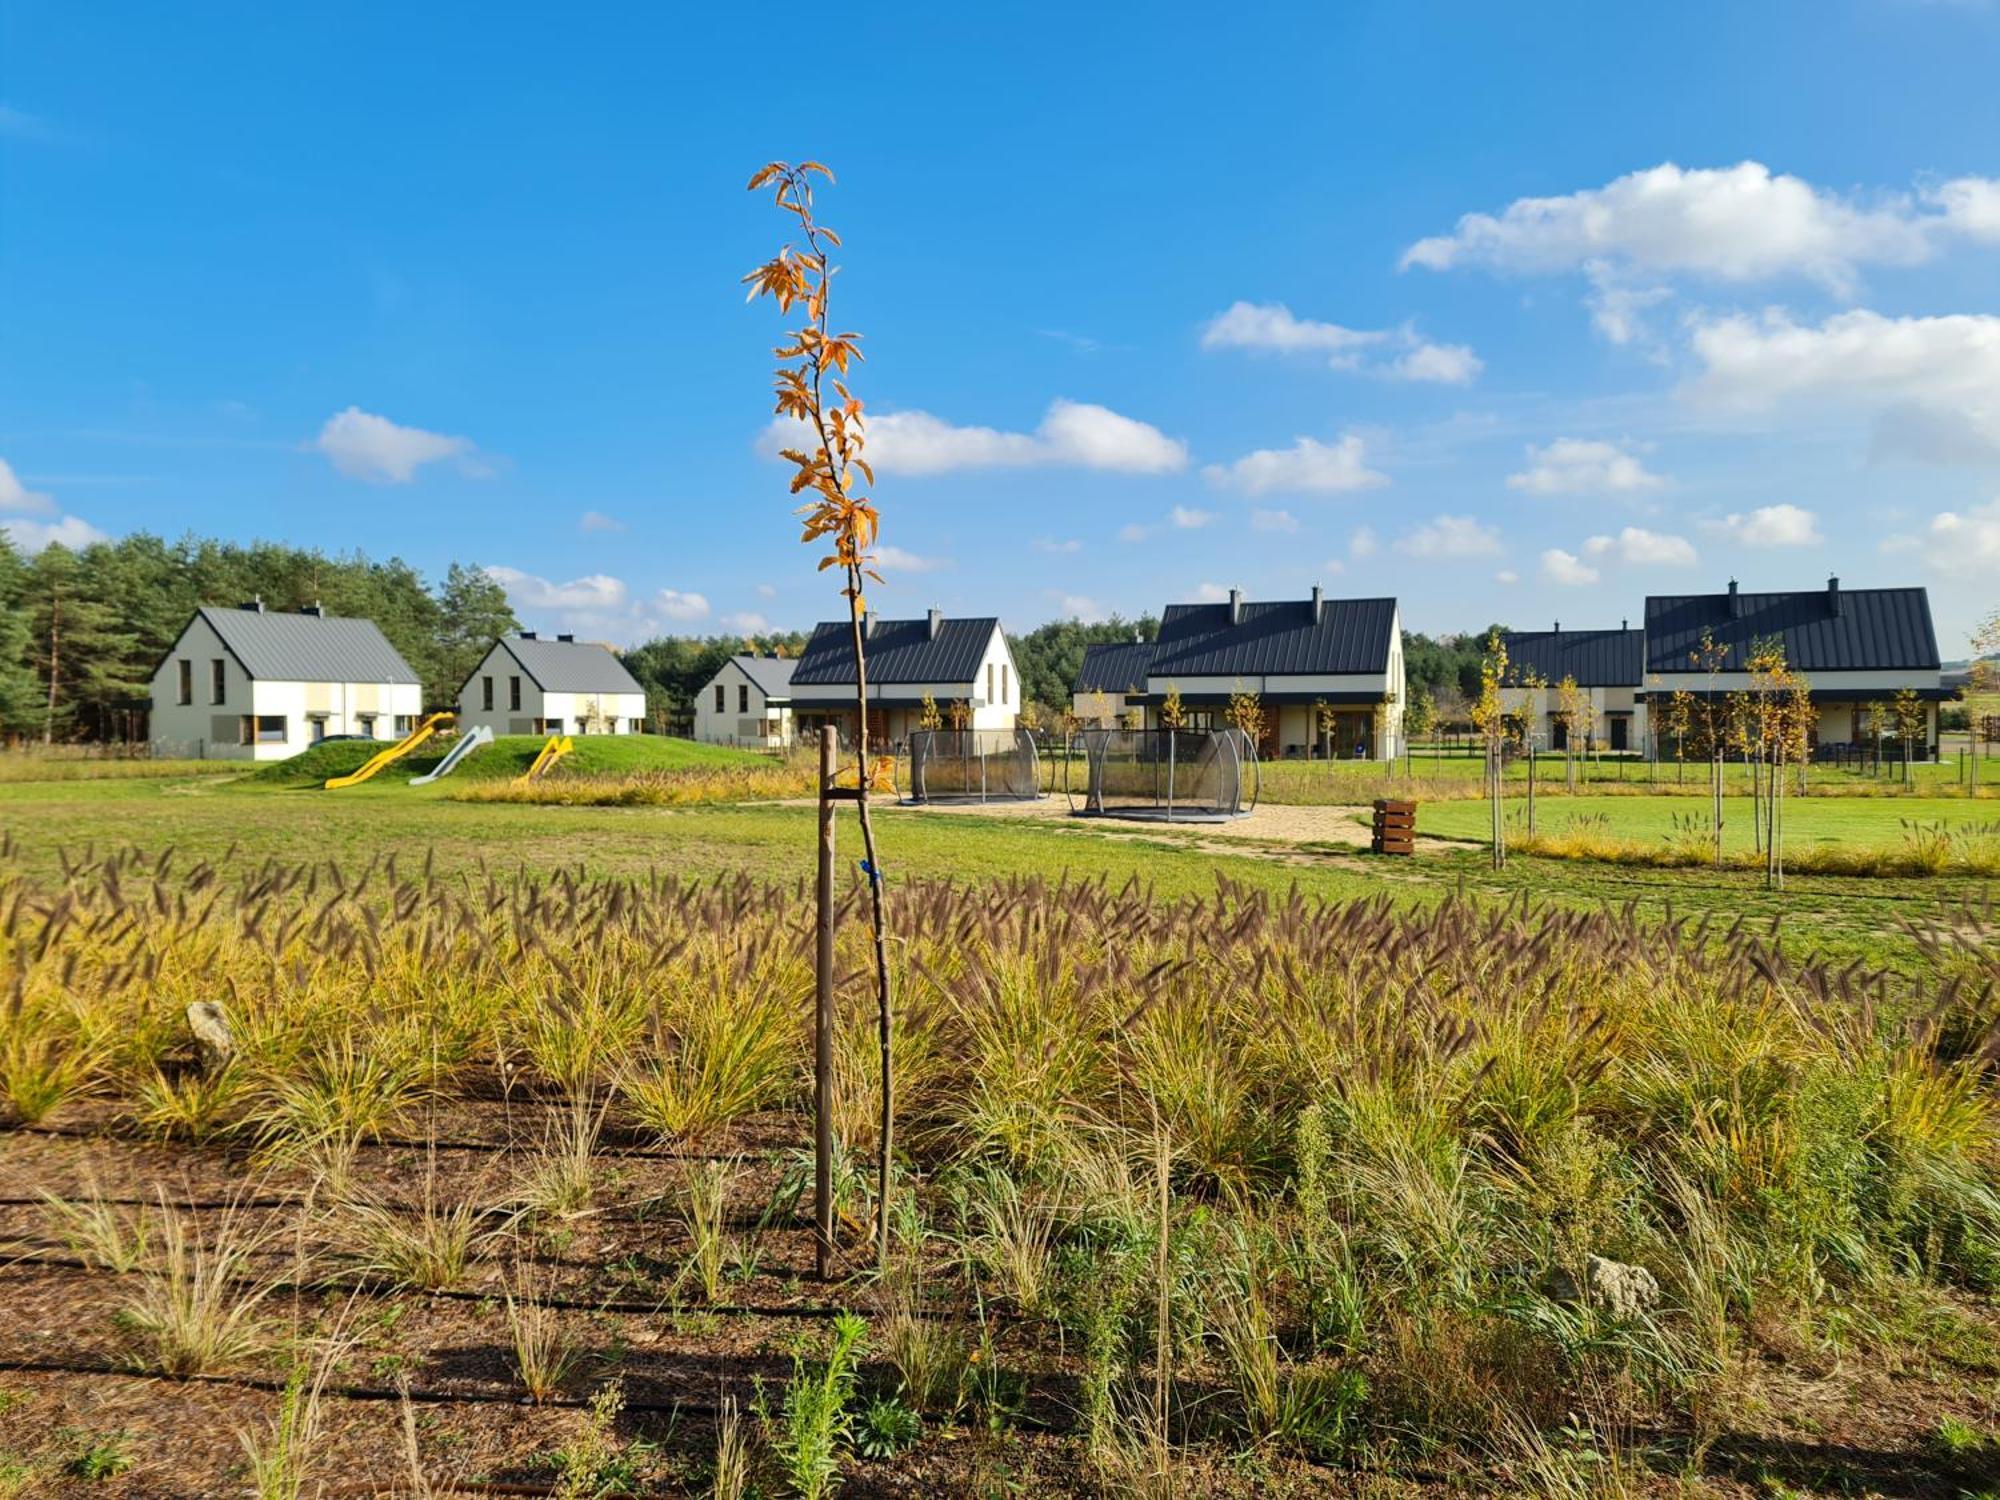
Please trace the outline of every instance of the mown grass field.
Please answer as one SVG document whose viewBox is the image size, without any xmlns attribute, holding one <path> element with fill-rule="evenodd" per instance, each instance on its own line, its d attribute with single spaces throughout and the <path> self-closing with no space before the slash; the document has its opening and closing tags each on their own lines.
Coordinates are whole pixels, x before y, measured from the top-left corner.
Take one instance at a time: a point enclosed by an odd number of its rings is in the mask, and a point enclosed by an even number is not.
<svg viewBox="0 0 2000 1500">
<path fill-rule="evenodd" d="M 2000 798 L 1882 797 L 1787 797 L 1783 810 L 1786 845 L 1795 850 L 1826 843 L 1859 848 L 1886 848 L 1902 840 L 1911 826 L 2000 830 Z M 1691 819 L 1706 828 L 1709 801 L 1678 796 L 1572 796 L 1537 793 L 1537 832 L 1551 835 L 1577 823 L 1599 829 L 1615 839 L 1666 840 Z M 1485 801 L 1432 803 L 1421 810 L 1421 827 L 1433 835 L 1483 842 L 1489 837 L 1490 811 Z M 1752 802 L 1744 796 L 1729 796 L 1724 801 L 1724 849 L 1751 849 L 1753 842 Z M 1508 827 L 1517 828 L 1525 818 L 1525 800 L 1516 796 L 1507 803 Z"/>
</svg>

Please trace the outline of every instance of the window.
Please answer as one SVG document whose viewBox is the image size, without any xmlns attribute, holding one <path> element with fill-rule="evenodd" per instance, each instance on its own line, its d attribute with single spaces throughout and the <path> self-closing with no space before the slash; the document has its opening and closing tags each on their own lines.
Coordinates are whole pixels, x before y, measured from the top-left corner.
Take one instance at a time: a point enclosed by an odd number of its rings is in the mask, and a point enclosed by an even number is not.
<svg viewBox="0 0 2000 1500">
<path fill-rule="evenodd" d="M 406 714 L 394 715 L 394 723 L 395 731 L 399 737 L 413 732 L 415 727 L 415 716 Z"/>
<path fill-rule="evenodd" d="M 491 675 L 486 675 L 481 678 L 482 690 L 482 711 L 491 712 L 494 708 L 494 681 Z"/>
<path fill-rule="evenodd" d="M 1004 706 L 1010 699 L 1009 666 L 1003 663 L 1000 667 L 1000 701 Z"/>
<path fill-rule="evenodd" d="M 287 718 L 282 715 L 246 715 L 241 718 L 243 743 L 285 743 L 287 739 Z"/>
<path fill-rule="evenodd" d="M 218 705 L 224 703 L 226 694 L 226 664 L 224 659 L 213 659 L 211 663 L 211 703 Z"/>
<path fill-rule="evenodd" d="M 362 714 L 357 716 L 360 732 L 365 738 L 375 739 L 375 727 L 377 716 L 373 714 Z"/>
<path fill-rule="evenodd" d="M 518 675 L 510 675 L 509 680 L 509 706 L 511 711 L 519 711 L 522 705 L 521 680 Z"/>
<path fill-rule="evenodd" d="M 178 704 L 187 705 L 192 704 L 192 659 L 179 659 L 177 663 L 178 688 L 177 697 Z"/>
<path fill-rule="evenodd" d="M 629 720 L 629 728 L 628 732 L 635 735 L 643 733 L 644 726 L 642 718 L 633 718 Z"/>
<path fill-rule="evenodd" d="M 309 739 L 313 744 L 325 738 L 327 730 L 327 716 L 323 714 L 308 715 Z"/>
<path fill-rule="evenodd" d="M 989 703 L 996 701 L 994 692 L 995 666 L 989 662 L 986 666 L 986 696 Z"/>
<path fill-rule="evenodd" d="M 738 696 L 738 713 L 747 715 L 749 708 L 749 685 L 739 685 Z"/>
<path fill-rule="evenodd" d="M 726 686 L 720 683 L 716 683 L 714 691 L 714 710 L 719 713 L 726 711 Z"/>
</svg>

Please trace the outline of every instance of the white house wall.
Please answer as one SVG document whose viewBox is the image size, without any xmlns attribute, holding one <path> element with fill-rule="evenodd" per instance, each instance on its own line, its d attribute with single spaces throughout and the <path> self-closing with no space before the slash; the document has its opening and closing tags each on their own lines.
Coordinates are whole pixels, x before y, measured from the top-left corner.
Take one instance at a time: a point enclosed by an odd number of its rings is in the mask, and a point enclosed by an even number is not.
<svg viewBox="0 0 2000 1500">
<path fill-rule="evenodd" d="M 769 697 L 734 659 L 729 662 L 695 695 L 693 738 L 706 743 L 765 749 L 782 748 L 792 742 L 793 726 L 790 707 L 781 701 L 774 707 Z M 714 704 L 716 686 L 724 688 L 724 706 L 719 711 Z M 767 725 L 775 719 L 775 733 L 767 733 Z M 743 690 L 748 688 L 747 709 L 743 707 Z"/>
<path fill-rule="evenodd" d="M 484 726 L 497 735 L 553 732 L 536 726 L 558 721 L 561 733 L 624 734 L 642 732 L 646 714 L 644 693 L 594 693 L 544 692 L 510 652 L 497 643 L 464 685 L 458 700 L 458 722 L 461 730 Z M 483 679 L 490 676 L 493 681 L 493 708 L 485 709 Z M 521 693 L 519 708 L 513 708 L 509 682 L 518 677 Z"/>
</svg>

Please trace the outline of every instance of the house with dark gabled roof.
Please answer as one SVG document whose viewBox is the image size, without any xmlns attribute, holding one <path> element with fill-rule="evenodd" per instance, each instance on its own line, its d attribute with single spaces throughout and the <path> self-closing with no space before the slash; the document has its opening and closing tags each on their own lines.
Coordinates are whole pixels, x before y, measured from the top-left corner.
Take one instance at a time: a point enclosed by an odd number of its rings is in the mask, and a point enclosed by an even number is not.
<svg viewBox="0 0 2000 1500">
<path fill-rule="evenodd" d="M 578 641 L 569 633 L 547 639 L 530 630 L 498 638 L 458 692 L 458 726 L 462 731 L 482 725 L 497 734 L 639 734 L 646 728 L 646 694 L 608 645 Z"/>
<path fill-rule="evenodd" d="M 332 734 L 395 741 L 414 729 L 423 707 L 422 681 L 371 620 L 327 615 L 317 603 L 294 612 L 267 609 L 260 598 L 236 608 L 199 607 L 152 674 L 149 731 L 155 754 L 220 759 L 273 760 L 288 758 Z"/>
<path fill-rule="evenodd" d="M 1109 728 L 1122 726 L 1129 715 L 1139 712 L 1154 651 L 1154 643 L 1137 639 L 1127 642 L 1105 642 L 1088 645 L 1073 688 L 1071 713 L 1083 727 Z"/>
<path fill-rule="evenodd" d="M 1395 598 L 1330 599 L 1316 586 L 1308 599 L 1251 603 L 1235 588 L 1223 602 L 1168 605 L 1147 663 L 1145 691 L 1137 700 L 1145 715 L 1144 727 L 1160 727 L 1159 707 L 1176 692 L 1189 728 L 1220 726 L 1233 693 L 1255 693 L 1265 713 L 1261 755 L 1291 758 L 1325 753 L 1347 758 L 1389 758 L 1400 753 L 1404 687 L 1402 635 Z"/>
<path fill-rule="evenodd" d="M 871 738 L 902 744 L 920 726 L 924 700 L 930 697 L 950 728 L 953 705 L 962 705 L 970 729 L 1013 729 L 1021 704 L 1019 674 L 1000 621 L 996 617 L 948 618 L 934 607 L 923 618 L 892 620 L 869 614 L 863 617 Z M 832 723 L 851 738 L 857 726 L 852 625 L 844 620 L 818 623 L 791 674 L 792 708 L 799 736 L 811 736 L 821 724 Z"/>
<path fill-rule="evenodd" d="M 1567 679 L 1577 687 L 1578 748 L 1637 752 L 1645 747 L 1647 728 L 1645 632 L 1622 621 L 1618 629 L 1564 630 L 1559 621 L 1551 631 L 1508 631 L 1503 638 L 1508 658 L 1508 681 L 1500 689 L 1503 713 L 1519 720 L 1532 743 L 1544 749 L 1567 750 L 1568 723 L 1562 712 L 1560 685 Z"/>
<path fill-rule="evenodd" d="M 1677 690 L 1698 694 L 1741 692 L 1751 685 L 1749 662 L 1762 642 L 1772 641 L 1781 646 L 1787 666 L 1805 676 L 1818 713 L 1813 739 L 1818 746 L 1858 745 L 1867 740 L 1870 705 L 1886 706 L 1906 687 L 1926 705 L 1925 755 L 1936 755 L 1938 705 L 1952 694 L 1941 682 L 1941 664 L 1927 592 L 1923 587 L 1845 589 L 1832 577 L 1823 590 L 1743 593 L 1733 578 L 1723 593 L 1647 597 L 1645 617 L 1647 692 L 1655 703 Z M 1714 643 L 1715 671 L 1708 671 L 1700 659 L 1705 639 Z"/>
<path fill-rule="evenodd" d="M 791 683 L 798 659 L 746 653 L 733 656 L 697 692 L 694 702 L 694 739 L 703 742 L 764 749 L 782 749 L 793 742 Z"/>
</svg>

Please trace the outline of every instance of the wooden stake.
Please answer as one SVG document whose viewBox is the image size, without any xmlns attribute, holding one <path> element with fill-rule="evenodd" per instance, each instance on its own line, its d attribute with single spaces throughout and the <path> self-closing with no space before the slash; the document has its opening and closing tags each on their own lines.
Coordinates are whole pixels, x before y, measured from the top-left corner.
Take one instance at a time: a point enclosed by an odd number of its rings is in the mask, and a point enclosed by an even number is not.
<svg viewBox="0 0 2000 1500">
<path fill-rule="evenodd" d="M 836 730 L 829 724 L 820 730 L 820 792 L 819 805 L 815 973 L 816 989 L 815 1040 L 815 1243 L 817 1276 L 823 1281 L 828 1279 L 833 1246 L 832 1139 L 835 929 L 834 904 L 836 801 L 831 795 L 837 771 Z"/>
</svg>

